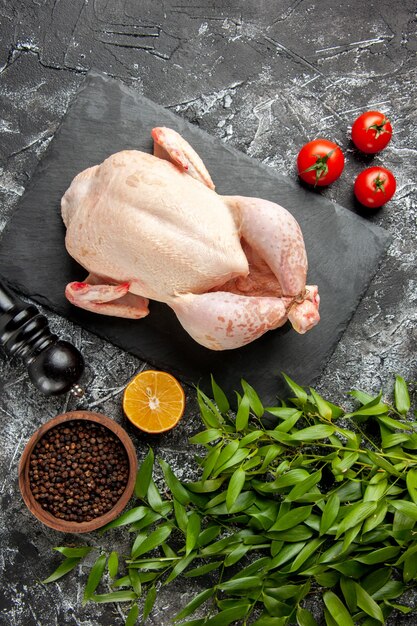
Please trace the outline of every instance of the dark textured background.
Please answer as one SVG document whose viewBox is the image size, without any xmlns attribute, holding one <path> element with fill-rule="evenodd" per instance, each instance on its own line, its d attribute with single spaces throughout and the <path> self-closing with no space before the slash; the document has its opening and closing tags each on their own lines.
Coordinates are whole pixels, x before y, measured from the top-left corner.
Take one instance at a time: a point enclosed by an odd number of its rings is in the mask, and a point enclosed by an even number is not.
<svg viewBox="0 0 417 626">
<path fill-rule="evenodd" d="M 352 194 L 352 183 L 357 173 L 370 162 L 391 167 L 397 178 L 397 196 L 381 210 L 365 218 L 388 229 L 393 239 L 379 270 L 320 379 L 318 389 L 333 400 L 348 405 L 345 392 L 356 386 L 375 393 L 382 386 L 390 396 L 395 372 L 413 382 L 416 378 L 416 182 L 416 8 L 414 0 L 372 2 L 319 0 L 217 2 L 90 0 L 16 1 L 0 3 L 0 160 L 0 228 L 6 224 L 86 72 L 91 68 L 117 78 L 215 136 L 296 181 L 294 161 L 301 144 L 320 135 L 339 142 L 348 158 L 342 178 L 321 194 L 358 213 Z M 76 405 L 72 398 L 45 399 L 29 385 L 22 365 L 0 359 L 0 493 L 2 508 L 0 515 L 2 585 L 0 622 L 8 626 L 122 625 L 123 607 L 80 606 L 83 572 L 47 587 L 36 583 L 55 567 L 60 559 L 51 552 L 52 546 L 72 540 L 39 525 L 23 505 L 17 488 L 16 467 L 25 443 L 37 426 L 56 414 Z M 120 402 L 123 386 L 143 364 L 131 356 L 57 316 L 50 315 L 52 330 L 80 345 L 88 363 L 86 378 L 88 407 L 107 413 L 124 425 Z M 396 133 L 387 150 L 371 159 L 357 154 L 349 140 L 349 126 L 360 112 L 375 107 L 390 116 Z M 200 426 L 191 389 L 185 418 L 175 430 L 154 442 L 158 453 L 172 463 L 180 476 L 189 477 L 193 466 L 191 447 L 186 446 L 187 437 Z M 190 584 L 178 583 L 175 589 L 162 589 L 148 624 L 167 626 L 173 613 L 191 597 Z M 389 626 L 417 625 L 417 618 L 394 615 Z M 107 540 L 94 535 L 80 539 L 108 547 Z M 142 458 L 144 440 L 130 430 Z M 117 539 L 123 545 L 123 533 Z"/>
<path fill-rule="evenodd" d="M 388 232 L 320 195 L 316 194 L 231 147 L 116 80 L 91 71 L 78 92 L 6 228 L 0 242 L 0 276 L 13 288 L 95 334 L 160 369 L 168 371 L 190 385 L 198 385 L 210 394 L 212 374 L 228 395 L 232 396 L 243 378 L 257 389 L 267 407 L 288 390 L 281 371 L 305 386 L 314 384 L 355 311 L 362 296 L 376 272 L 390 239 Z M 64 246 L 65 230 L 60 209 L 60 201 L 70 182 L 78 172 L 104 160 L 110 153 L 129 148 L 147 151 L 152 149 L 151 130 L 155 125 L 172 127 L 190 142 L 207 166 L 219 194 L 255 195 L 286 207 L 298 221 L 303 232 L 309 265 L 308 284 L 319 284 L 321 321 L 314 330 L 302 335 L 292 331 L 289 323 L 238 350 L 214 351 L 198 345 L 184 330 L 168 306 L 152 301 L 149 315 L 141 321 L 117 318 L 91 313 L 70 304 L 64 294 L 65 285 L 75 280 L 84 280 L 87 272 L 69 256 Z M 136 128 L 137 136 L 132 136 L 132 127 Z M 48 233 L 44 231 L 48 219 Z"/>
</svg>

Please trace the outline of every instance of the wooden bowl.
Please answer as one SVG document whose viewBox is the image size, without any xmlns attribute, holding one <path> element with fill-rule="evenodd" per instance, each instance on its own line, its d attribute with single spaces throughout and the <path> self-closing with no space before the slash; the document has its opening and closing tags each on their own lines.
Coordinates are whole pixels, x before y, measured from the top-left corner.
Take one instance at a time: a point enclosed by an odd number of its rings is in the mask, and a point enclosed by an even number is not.
<svg viewBox="0 0 417 626">
<path fill-rule="evenodd" d="M 35 432 L 27 443 L 20 460 L 18 473 L 20 490 L 25 503 L 33 515 L 44 524 L 58 531 L 69 533 L 84 533 L 92 531 L 103 526 L 111 521 L 121 513 L 133 493 L 137 470 L 137 459 L 135 449 L 131 440 L 125 430 L 113 420 L 103 415 L 98 413 L 81 410 L 69 412 L 59 415 L 46 423 Z M 89 521 L 79 522 L 63 520 L 56 517 L 41 507 L 33 495 L 30 487 L 29 472 L 31 454 L 35 446 L 47 431 L 63 423 L 77 420 L 86 420 L 98 423 L 106 428 L 116 435 L 126 452 L 129 466 L 128 480 L 124 491 L 120 498 L 112 508 L 104 514 Z"/>
</svg>

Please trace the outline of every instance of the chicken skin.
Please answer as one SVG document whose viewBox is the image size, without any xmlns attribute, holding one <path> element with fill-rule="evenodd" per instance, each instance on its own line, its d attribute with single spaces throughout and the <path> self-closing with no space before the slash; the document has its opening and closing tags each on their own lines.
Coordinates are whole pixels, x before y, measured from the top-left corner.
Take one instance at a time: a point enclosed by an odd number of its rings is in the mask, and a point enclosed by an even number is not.
<svg viewBox="0 0 417 626">
<path fill-rule="evenodd" d="M 292 215 L 279 205 L 262 199 L 237 196 L 221 196 L 215 192 L 213 183 L 202 161 L 193 149 L 177 132 L 167 128 L 155 128 L 152 132 L 154 143 L 154 155 L 130 149 L 111 155 L 105 161 L 78 174 L 62 198 L 62 216 L 67 229 L 65 244 L 69 254 L 89 272 L 84 282 L 71 282 L 64 293 L 72 304 L 99 314 L 139 319 L 149 314 L 148 303 L 150 299 L 165 303 L 173 309 L 183 327 L 198 343 L 212 350 L 237 349 L 289 320 L 296 332 L 305 333 L 319 322 L 319 297 L 317 286 L 306 286 L 307 258 L 301 229 Z"/>
</svg>

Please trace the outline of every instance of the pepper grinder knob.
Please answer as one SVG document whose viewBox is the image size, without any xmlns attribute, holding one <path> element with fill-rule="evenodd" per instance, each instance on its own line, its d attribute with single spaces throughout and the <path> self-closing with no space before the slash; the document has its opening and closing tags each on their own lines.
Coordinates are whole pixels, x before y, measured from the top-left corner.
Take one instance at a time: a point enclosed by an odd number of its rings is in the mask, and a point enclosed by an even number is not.
<svg viewBox="0 0 417 626">
<path fill-rule="evenodd" d="M 20 357 L 26 365 L 30 379 L 39 390 L 46 395 L 59 395 L 75 388 L 78 395 L 80 387 L 76 384 L 84 370 L 84 360 L 77 348 L 67 341 L 61 340 L 50 331 L 47 318 L 39 312 L 35 306 L 26 304 L 6 289 L 0 281 L 0 344 L 8 355 Z"/>
</svg>

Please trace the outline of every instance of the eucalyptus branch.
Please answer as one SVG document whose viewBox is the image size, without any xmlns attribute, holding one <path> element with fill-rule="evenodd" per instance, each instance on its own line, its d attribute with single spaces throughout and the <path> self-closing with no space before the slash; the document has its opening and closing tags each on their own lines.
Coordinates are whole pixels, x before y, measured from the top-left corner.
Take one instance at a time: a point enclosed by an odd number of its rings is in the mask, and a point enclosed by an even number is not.
<svg viewBox="0 0 417 626">
<path fill-rule="evenodd" d="M 397 375 L 395 382 L 395 407 L 381 401 L 382 393 L 374 397 L 359 391 L 351 392 L 360 405 L 352 414 L 324 399 L 314 389 L 307 390 L 285 377 L 293 396 L 278 406 L 265 408 L 255 390 L 244 380 L 235 415 L 222 389 L 212 380 L 213 400 L 198 389 L 197 394 L 204 429 L 189 440 L 203 451 L 198 460 L 199 481 L 180 482 L 166 461 L 159 459 L 165 484 L 161 494 L 153 479 L 154 455 L 151 448 L 139 468 L 135 491 L 138 504 L 111 523 L 104 530 L 128 526 L 134 537 L 130 556 L 100 554 L 90 571 L 83 600 L 95 602 L 127 602 L 130 607 L 126 621 L 127 626 L 137 623 L 141 609 L 144 622 L 152 610 L 160 586 L 170 584 L 178 577 L 200 579 L 203 588 L 173 619 L 174 624 L 198 613 L 202 616 L 183 623 L 198 626 L 241 622 L 245 626 L 291 626 L 316 626 L 315 619 L 305 604 L 305 598 L 318 590 L 323 598 L 325 624 L 384 623 L 394 609 L 407 613 L 412 610 L 398 601 L 402 594 L 417 583 L 417 453 L 417 433 L 396 417 L 404 419 L 411 407 L 407 384 Z M 66 559 L 45 582 L 52 582 L 74 569 L 89 552 L 89 547 L 57 548 Z M 373 420 L 380 429 L 380 443 L 373 442 L 356 421 Z M 106 571 L 113 592 L 97 594 Z"/>
</svg>

